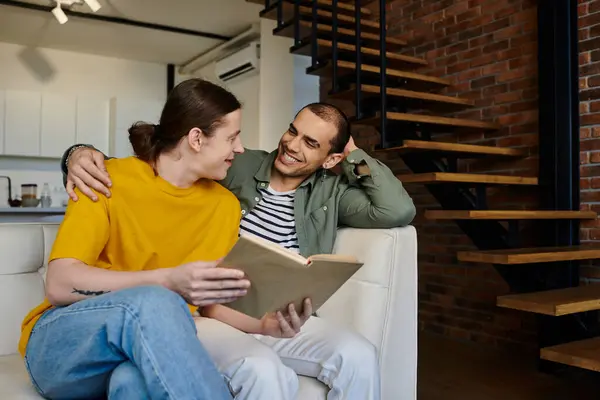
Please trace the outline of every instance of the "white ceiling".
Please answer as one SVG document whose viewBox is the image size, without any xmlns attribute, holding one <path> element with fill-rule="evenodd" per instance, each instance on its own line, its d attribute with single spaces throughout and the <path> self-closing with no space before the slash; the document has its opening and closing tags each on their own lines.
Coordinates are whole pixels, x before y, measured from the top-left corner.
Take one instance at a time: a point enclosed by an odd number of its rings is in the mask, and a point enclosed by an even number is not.
<svg viewBox="0 0 600 400">
<path fill-rule="evenodd" d="M 60 25 L 51 13 L 33 10 L 28 10 L 0 4 L 0 41 L 25 45 L 33 47 L 44 47 L 152 62 L 181 64 L 193 57 L 223 42 L 219 40 L 183 34 L 74 17 L 70 17 L 66 24 Z M 99 14 L 217 34 L 232 37 L 249 28 L 250 24 L 258 22 L 261 6 L 241 0 L 98 0 L 103 7 L 96 13 Z M 25 2 L 49 6 L 55 3 L 50 0 L 21 0 Z M 92 13 L 86 5 L 73 7 L 73 11 Z"/>
</svg>

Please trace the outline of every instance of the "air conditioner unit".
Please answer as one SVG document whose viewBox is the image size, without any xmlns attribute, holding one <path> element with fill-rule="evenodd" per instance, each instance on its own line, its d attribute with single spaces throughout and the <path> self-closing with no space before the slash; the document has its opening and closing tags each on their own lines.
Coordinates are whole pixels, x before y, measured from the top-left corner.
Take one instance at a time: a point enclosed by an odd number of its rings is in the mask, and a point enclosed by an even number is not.
<svg viewBox="0 0 600 400">
<path fill-rule="evenodd" d="M 260 49 L 260 42 L 254 41 L 245 45 L 235 52 L 227 56 L 217 60 L 215 64 L 215 74 L 221 81 L 225 82 L 233 80 L 235 78 L 247 77 L 255 74 L 259 72 Z"/>
</svg>

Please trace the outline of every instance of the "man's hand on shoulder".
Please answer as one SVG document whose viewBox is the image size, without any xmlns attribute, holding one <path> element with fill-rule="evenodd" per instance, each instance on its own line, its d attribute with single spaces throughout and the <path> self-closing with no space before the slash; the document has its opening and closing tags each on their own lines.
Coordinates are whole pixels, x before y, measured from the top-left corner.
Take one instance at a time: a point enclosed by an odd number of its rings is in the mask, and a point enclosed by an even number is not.
<svg viewBox="0 0 600 400">
<path fill-rule="evenodd" d="M 92 148 L 85 147 L 75 149 L 68 159 L 67 166 L 68 172 L 67 177 L 66 190 L 69 196 L 74 201 L 78 201 L 78 196 L 74 193 L 75 186 L 85 195 L 94 201 L 98 200 L 97 196 L 92 190 L 92 188 L 108 197 L 111 195 L 109 188 L 112 184 L 104 163 L 105 162 L 103 153 Z"/>
<path fill-rule="evenodd" d="M 361 176 L 369 175 L 370 174 L 370 170 L 366 163 L 356 164 L 354 171 L 355 174 L 360 177 Z M 344 149 L 344 157 L 348 157 L 354 150 L 358 150 L 359 148 L 355 143 L 352 137 L 350 137 L 350 139 Z"/>
<path fill-rule="evenodd" d="M 350 139 L 344 149 L 344 157 L 347 157 L 350 153 L 358 148 L 355 143 L 352 137 L 350 137 Z"/>
</svg>

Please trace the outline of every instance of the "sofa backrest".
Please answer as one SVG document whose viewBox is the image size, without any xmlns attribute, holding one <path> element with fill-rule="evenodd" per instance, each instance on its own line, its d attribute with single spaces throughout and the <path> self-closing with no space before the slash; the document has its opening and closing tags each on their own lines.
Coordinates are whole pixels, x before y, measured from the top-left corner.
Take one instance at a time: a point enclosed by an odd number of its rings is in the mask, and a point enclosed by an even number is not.
<svg viewBox="0 0 600 400">
<path fill-rule="evenodd" d="M 60 223 L 0 223 L 0 355 L 17 353 L 17 347 L 20 335 L 20 329 L 23 319 L 29 311 L 43 301 L 44 295 L 44 277 L 48 256 Z"/>
</svg>

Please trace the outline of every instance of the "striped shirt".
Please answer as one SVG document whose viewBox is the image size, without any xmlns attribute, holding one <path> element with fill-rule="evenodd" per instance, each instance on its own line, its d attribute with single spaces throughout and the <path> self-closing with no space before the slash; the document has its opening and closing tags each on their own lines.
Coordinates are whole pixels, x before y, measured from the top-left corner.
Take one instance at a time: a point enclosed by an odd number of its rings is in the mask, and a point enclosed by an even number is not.
<svg viewBox="0 0 600 400">
<path fill-rule="evenodd" d="M 240 225 L 240 234 L 244 233 L 254 235 L 278 244 L 295 252 L 299 252 L 298 238 L 296 233 L 294 213 L 294 190 L 286 192 L 278 192 L 269 187 L 266 189 L 259 189 L 262 198 L 256 206 L 242 218 Z"/>
</svg>

